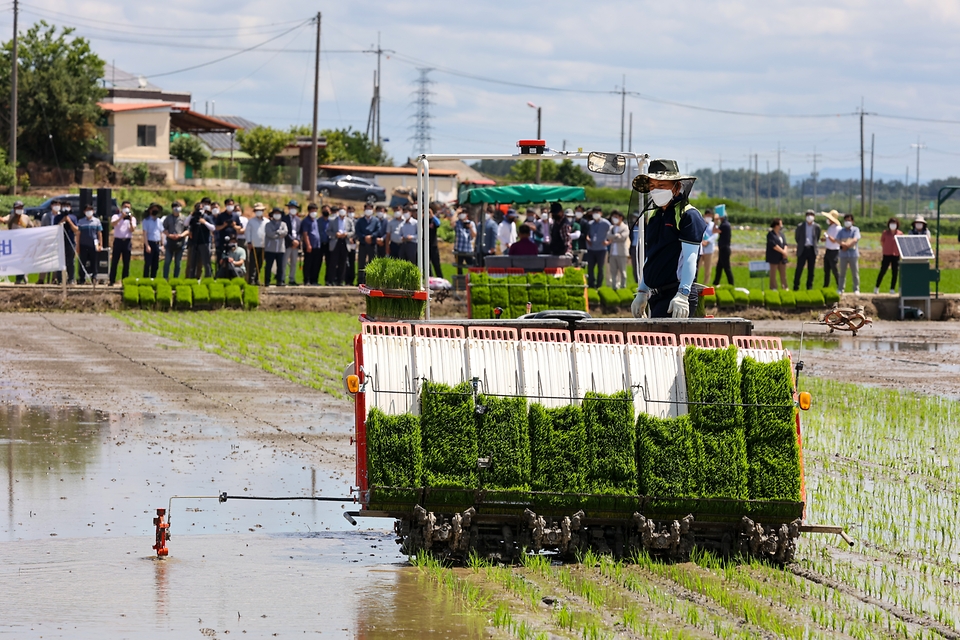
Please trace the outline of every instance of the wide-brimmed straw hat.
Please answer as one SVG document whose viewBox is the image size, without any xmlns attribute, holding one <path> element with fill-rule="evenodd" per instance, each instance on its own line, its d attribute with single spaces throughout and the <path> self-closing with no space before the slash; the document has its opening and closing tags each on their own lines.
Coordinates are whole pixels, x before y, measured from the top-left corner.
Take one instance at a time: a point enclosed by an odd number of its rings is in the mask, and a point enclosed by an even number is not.
<svg viewBox="0 0 960 640">
<path fill-rule="evenodd" d="M 696 177 L 682 174 L 679 171 L 678 163 L 674 160 L 664 159 L 655 159 L 650 161 L 648 166 L 647 173 L 639 175 L 633 180 L 633 189 L 645 194 L 650 191 L 650 181 L 654 180 L 673 181 L 690 181 L 691 186 Z"/>
<path fill-rule="evenodd" d="M 822 212 L 822 215 L 828 219 L 832 223 L 838 225 L 840 224 L 838 216 L 839 216 L 839 212 L 835 209 L 828 212 Z"/>
<path fill-rule="evenodd" d="M 913 221 L 915 223 L 921 223 L 926 224 L 926 221 L 923 215 L 917 215 Z"/>
</svg>

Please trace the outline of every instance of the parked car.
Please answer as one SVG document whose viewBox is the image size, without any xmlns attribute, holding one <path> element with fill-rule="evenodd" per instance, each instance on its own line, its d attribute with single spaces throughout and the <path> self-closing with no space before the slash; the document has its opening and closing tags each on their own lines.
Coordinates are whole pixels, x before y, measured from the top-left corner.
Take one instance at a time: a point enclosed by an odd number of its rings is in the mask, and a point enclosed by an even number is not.
<svg viewBox="0 0 960 640">
<path fill-rule="evenodd" d="M 69 202 L 73 213 L 78 216 L 82 215 L 80 208 L 80 199 L 79 194 L 64 194 L 50 198 L 39 205 L 31 207 L 24 207 L 24 213 L 30 216 L 36 220 L 40 220 L 45 213 L 49 212 L 54 201 Z M 112 203 L 112 214 L 119 211 L 116 199 L 111 199 Z M 96 208 L 97 198 L 95 193 L 93 196 L 93 203 Z"/>
<path fill-rule="evenodd" d="M 331 197 L 349 200 L 362 201 L 372 204 L 386 200 L 386 190 L 370 180 L 350 175 L 341 175 L 333 178 L 323 178 L 318 181 L 318 194 L 325 198 Z"/>
</svg>

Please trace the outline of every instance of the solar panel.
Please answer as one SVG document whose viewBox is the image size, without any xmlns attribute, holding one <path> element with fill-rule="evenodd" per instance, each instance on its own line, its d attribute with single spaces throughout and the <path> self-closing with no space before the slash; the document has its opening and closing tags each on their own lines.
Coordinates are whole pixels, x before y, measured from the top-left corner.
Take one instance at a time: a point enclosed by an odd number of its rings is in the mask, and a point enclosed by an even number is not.
<svg viewBox="0 0 960 640">
<path fill-rule="evenodd" d="M 925 235 L 904 235 L 895 237 L 901 258 L 906 261 L 923 261 L 933 259 L 935 256 L 929 238 Z"/>
</svg>

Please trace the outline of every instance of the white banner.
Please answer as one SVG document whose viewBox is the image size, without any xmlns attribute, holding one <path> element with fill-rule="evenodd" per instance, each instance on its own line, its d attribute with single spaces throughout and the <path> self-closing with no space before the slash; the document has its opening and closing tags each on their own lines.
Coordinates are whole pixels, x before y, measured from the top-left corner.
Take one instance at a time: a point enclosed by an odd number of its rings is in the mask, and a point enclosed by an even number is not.
<svg viewBox="0 0 960 640">
<path fill-rule="evenodd" d="M 66 268 L 63 229 L 60 224 L 46 227 L 9 230 L 0 230 L 0 276 L 33 274 L 37 273 L 60 272 Z"/>
</svg>

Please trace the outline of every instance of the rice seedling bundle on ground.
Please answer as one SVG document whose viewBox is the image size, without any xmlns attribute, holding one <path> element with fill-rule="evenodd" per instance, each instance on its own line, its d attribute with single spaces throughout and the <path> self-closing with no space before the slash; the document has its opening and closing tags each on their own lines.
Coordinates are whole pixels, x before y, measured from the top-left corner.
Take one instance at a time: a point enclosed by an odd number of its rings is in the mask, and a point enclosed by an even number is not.
<svg viewBox="0 0 960 640">
<path fill-rule="evenodd" d="M 241 308 L 243 303 L 242 298 L 242 286 L 235 284 L 230 284 L 225 289 L 224 296 L 225 294 L 225 303 L 228 308 Z"/>
<path fill-rule="evenodd" d="M 746 433 L 747 456 L 749 463 L 749 494 L 751 499 L 761 499 L 795 501 L 800 501 L 800 461 L 796 430 L 796 411 L 793 401 L 793 383 L 789 360 L 784 359 L 768 364 L 761 363 L 746 357 L 741 364 L 741 381 Z"/>
<path fill-rule="evenodd" d="M 692 424 L 689 414 L 670 419 L 661 418 L 642 413 L 638 416 L 636 427 L 638 486 L 639 492 L 644 495 L 679 498 L 698 498 L 702 482 L 701 475 L 703 452 L 701 441 Z"/>
<path fill-rule="evenodd" d="M 807 292 L 809 302 L 809 306 L 814 307 L 822 307 L 826 306 L 826 301 L 823 293 L 820 290 L 814 289 Z"/>
<path fill-rule="evenodd" d="M 125 305 L 130 306 L 139 306 L 139 287 L 135 284 L 129 284 L 125 283 L 123 286 L 122 298 Z"/>
<path fill-rule="evenodd" d="M 472 488 L 477 486 L 477 463 L 478 455 L 476 426 L 472 388 L 469 382 L 462 383 L 452 388 L 448 385 L 424 381 L 421 393 L 421 426 L 424 461 L 424 484 L 433 487 L 449 487 Z"/>
<path fill-rule="evenodd" d="M 620 304 L 620 300 L 618 295 L 615 290 L 607 286 L 603 286 L 598 289 L 598 294 L 600 299 L 600 303 L 603 308 L 609 310 L 616 310 Z"/>
<path fill-rule="evenodd" d="M 529 490 L 531 465 L 531 458 L 526 399 L 522 397 L 500 397 L 479 395 L 476 400 L 476 415 L 478 450 L 479 457 L 491 457 L 491 468 L 479 471 L 482 488 Z"/>
<path fill-rule="evenodd" d="M 794 292 L 788 290 L 784 290 L 780 292 L 780 306 L 784 308 L 791 308 L 796 306 L 796 297 Z"/>
<path fill-rule="evenodd" d="M 393 289 L 415 291 L 421 289 L 422 273 L 416 265 L 407 261 L 390 258 L 376 258 L 366 266 L 366 285 L 372 289 Z M 373 318 L 394 319 L 418 319 L 422 316 L 425 306 L 425 301 L 406 298 L 366 297 L 366 313 Z"/>
<path fill-rule="evenodd" d="M 583 411 L 587 435 L 590 465 L 589 490 L 596 493 L 627 495 L 632 495 L 637 493 L 636 429 L 633 417 L 633 400 L 628 392 L 623 391 L 610 395 L 586 392 L 583 402 Z"/>
<path fill-rule="evenodd" d="M 779 291 L 771 290 L 767 290 L 764 295 L 765 299 L 765 303 L 768 308 L 781 308 L 781 300 Z"/>
<path fill-rule="evenodd" d="M 751 306 L 764 306 L 764 291 L 755 289 L 750 291 L 748 298 L 748 304 Z"/>
<path fill-rule="evenodd" d="M 732 293 L 734 300 L 735 306 L 747 306 L 749 303 L 749 295 L 748 293 L 738 289 L 734 289 Z"/>
<path fill-rule="evenodd" d="M 218 308 L 223 306 L 225 302 L 225 286 L 220 282 L 214 282 L 209 285 L 210 304 L 215 308 Z"/>
<path fill-rule="evenodd" d="M 600 298 L 598 293 L 596 289 L 588 289 L 588 301 L 590 309 L 597 310 L 600 306 Z"/>
<path fill-rule="evenodd" d="M 243 289 L 244 307 L 248 310 L 256 309 L 259 305 L 259 286 L 247 284 Z"/>
<path fill-rule="evenodd" d="M 725 349 L 704 349 L 688 346 L 684 354 L 684 367 L 687 385 L 690 417 L 694 428 L 701 440 L 703 452 L 701 496 L 706 498 L 719 497 L 738 499 L 747 499 L 747 472 L 746 443 L 741 400 L 740 370 L 737 364 L 737 349 L 732 346 Z"/>
<path fill-rule="evenodd" d="M 730 290 L 720 289 L 716 291 L 717 306 L 721 308 L 726 308 L 735 306 L 735 302 L 733 294 Z"/>
<path fill-rule="evenodd" d="M 369 412 L 366 423 L 369 478 L 371 485 L 390 487 L 420 487 L 423 479 L 423 457 L 419 417 L 409 414 L 390 416 L 375 408 Z"/>
<path fill-rule="evenodd" d="M 177 309 L 184 310 L 192 309 L 192 287 L 187 284 L 177 285 L 175 292 L 175 304 Z"/>
<path fill-rule="evenodd" d="M 616 291 L 619 299 L 619 303 L 621 307 L 626 308 L 630 307 L 635 297 L 635 293 L 633 289 L 629 288 L 623 288 Z"/>
<path fill-rule="evenodd" d="M 571 405 L 548 409 L 538 403 L 530 406 L 529 417 L 531 455 L 531 485 L 535 491 L 565 492 L 580 493 L 586 492 L 588 487 L 589 453 L 583 412 L 579 406 Z"/>
<path fill-rule="evenodd" d="M 140 308 L 150 309 L 154 308 L 156 301 L 156 295 L 153 287 L 146 285 L 142 285 L 138 287 L 139 299 Z"/>
<path fill-rule="evenodd" d="M 171 308 L 173 299 L 173 289 L 167 282 L 161 281 L 157 283 L 156 294 L 157 310 L 168 310 Z"/>
<path fill-rule="evenodd" d="M 836 288 L 829 287 L 821 288 L 821 292 L 823 295 L 826 306 L 832 306 L 840 301 L 840 296 Z"/>
</svg>

